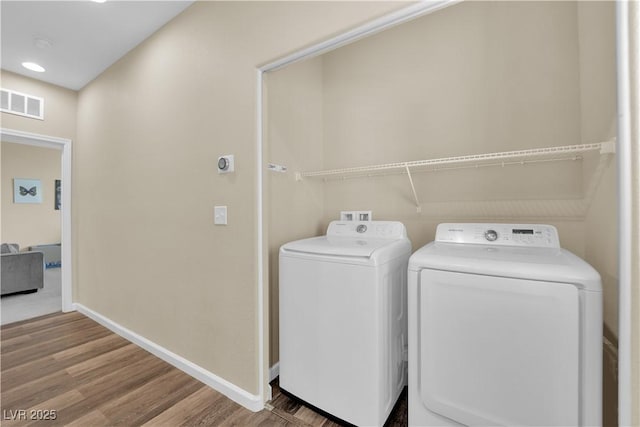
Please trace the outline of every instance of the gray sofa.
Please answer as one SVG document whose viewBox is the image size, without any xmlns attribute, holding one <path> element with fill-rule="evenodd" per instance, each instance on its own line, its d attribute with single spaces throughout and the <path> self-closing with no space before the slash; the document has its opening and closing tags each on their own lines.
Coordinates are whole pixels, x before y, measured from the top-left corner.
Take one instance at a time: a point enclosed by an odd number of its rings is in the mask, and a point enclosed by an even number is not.
<svg viewBox="0 0 640 427">
<path fill-rule="evenodd" d="M 1 255 L 1 280 L 0 284 L 2 296 L 10 294 L 35 292 L 39 289 L 42 289 L 44 284 L 44 256 L 42 252 L 19 252 L 19 246 L 16 244 L 2 244 L 0 249 Z"/>
</svg>

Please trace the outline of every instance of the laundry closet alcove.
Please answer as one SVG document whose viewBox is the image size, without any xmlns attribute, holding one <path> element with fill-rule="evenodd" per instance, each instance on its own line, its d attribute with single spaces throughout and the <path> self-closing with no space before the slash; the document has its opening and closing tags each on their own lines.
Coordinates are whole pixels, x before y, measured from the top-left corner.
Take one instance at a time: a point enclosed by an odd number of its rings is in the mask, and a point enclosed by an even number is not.
<svg viewBox="0 0 640 427">
<path fill-rule="evenodd" d="M 433 240 L 438 222 L 481 222 L 544 223 L 557 226 L 563 246 L 593 265 L 603 278 L 606 349 L 605 361 L 614 359 L 617 330 L 617 230 L 615 153 L 616 117 L 615 4 L 604 2 L 463 2 L 321 55 L 265 74 L 264 160 L 285 168 L 265 173 L 265 209 L 270 295 L 270 365 L 278 363 L 278 249 L 285 242 L 323 234 L 330 220 L 339 218 L 340 210 L 371 210 L 375 220 L 398 220 L 405 224 L 414 250 Z M 617 397 L 613 370 L 605 368 L 605 424 L 614 423 Z M 530 150 L 539 154 L 507 157 L 489 156 L 474 160 L 427 162 L 476 155 L 502 154 Z M 589 147 L 567 151 L 559 159 L 554 147 Z M 405 164 L 424 160 L 428 161 L 411 167 L 408 175 Z M 398 167 L 378 168 L 392 163 Z"/>
</svg>

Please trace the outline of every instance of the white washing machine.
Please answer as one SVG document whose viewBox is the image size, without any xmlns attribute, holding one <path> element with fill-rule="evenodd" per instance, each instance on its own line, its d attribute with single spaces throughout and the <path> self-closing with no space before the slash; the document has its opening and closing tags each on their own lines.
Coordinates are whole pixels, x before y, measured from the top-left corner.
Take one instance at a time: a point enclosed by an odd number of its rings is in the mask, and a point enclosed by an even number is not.
<svg viewBox="0 0 640 427">
<path fill-rule="evenodd" d="M 547 225 L 497 224 L 440 224 L 437 229 L 436 240 L 415 252 L 409 262 L 409 426 L 497 426 L 601 426 L 602 301 L 601 282 L 598 273 L 584 261 L 561 247 L 555 227 Z"/>
<path fill-rule="evenodd" d="M 406 345 L 407 333 L 406 286 L 407 268 L 411 246 L 402 223 L 381 221 L 354 222 L 333 221 L 328 227 L 327 235 L 288 243 L 280 248 L 279 266 L 280 362 L 280 387 L 287 392 L 336 417 L 353 424 L 363 426 L 382 426 L 387 418 L 406 382 Z"/>
</svg>

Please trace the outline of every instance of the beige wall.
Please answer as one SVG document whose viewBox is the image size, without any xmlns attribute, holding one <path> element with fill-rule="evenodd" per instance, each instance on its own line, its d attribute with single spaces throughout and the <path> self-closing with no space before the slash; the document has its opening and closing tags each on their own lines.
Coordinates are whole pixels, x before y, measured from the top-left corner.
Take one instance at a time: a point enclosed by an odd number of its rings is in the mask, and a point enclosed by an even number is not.
<svg viewBox="0 0 640 427">
<path fill-rule="evenodd" d="M 611 2 L 579 2 L 578 7 L 578 25 L 580 40 L 581 133 L 585 143 L 604 141 L 616 136 L 616 102 L 615 23 L 615 5 Z M 605 325 L 613 335 L 617 337 L 618 325 L 617 294 L 618 283 L 617 232 L 617 189 L 615 159 L 613 159 L 603 176 L 585 221 L 586 250 L 584 258 L 598 270 L 603 280 Z"/>
<path fill-rule="evenodd" d="M 258 338 L 256 216 L 256 67 L 400 6 L 396 3 L 322 2 L 197 2 L 84 88 L 79 94 L 78 141 L 74 148 L 74 222 L 77 301 L 128 328 L 250 392 L 258 394 Z M 219 154 L 235 154 L 236 173 L 218 176 L 215 164 Z M 228 226 L 213 226 L 213 205 L 228 205 Z"/>
<path fill-rule="evenodd" d="M 2 178 L 1 199 L 2 218 L 1 233 L 3 242 L 18 243 L 21 249 L 25 249 L 29 246 L 38 244 L 59 243 L 61 238 L 60 210 L 54 210 L 54 180 L 61 178 L 61 151 L 12 143 L 2 142 L 1 153 L 2 164 L 1 169 Z M 13 202 L 13 178 L 36 179 L 41 181 L 42 203 L 38 204 L 17 204 Z"/>
<path fill-rule="evenodd" d="M 32 79 L 4 70 L 0 70 L 1 88 L 8 89 L 44 98 L 44 120 L 34 119 L 7 113 L 1 113 L 1 126 L 5 128 L 74 140 L 76 131 L 77 92 Z"/>
<path fill-rule="evenodd" d="M 581 143 L 578 38 L 576 4 L 568 2 L 470 2 L 457 5 L 328 54 L 324 57 L 325 119 L 325 168 L 344 167 Z M 340 209 L 372 209 L 374 219 L 395 219 L 404 221 L 415 249 L 433 239 L 437 223 L 445 221 L 544 221 L 559 226 L 563 245 L 579 255 L 585 254 L 582 220 L 575 212 L 563 213 L 562 199 L 581 198 L 584 188 L 580 161 L 560 164 L 544 164 L 415 174 L 414 178 L 423 213 L 418 215 L 406 176 L 331 181 L 326 184 L 326 220 L 337 218 Z"/>
<path fill-rule="evenodd" d="M 581 132 L 584 142 L 594 142 L 607 140 L 616 135 L 616 73 L 615 50 L 615 5 L 611 2 L 579 2 L 577 6 L 580 61 L 580 82 Z M 618 288 L 617 187 L 616 159 L 612 158 L 597 188 L 584 222 L 585 248 L 584 258 L 600 273 L 603 285 L 603 302 L 604 336 L 613 346 L 617 346 L 618 326 Z M 609 426 L 617 425 L 617 378 L 615 353 L 605 344 L 603 371 L 603 424 Z"/>
<path fill-rule="evenodd" d="M 295 181 L 295 171 L 306 170 L 318 170 L 323 168 L 323 116 L 322 57 L 290 65 L 282 70 L 266 74 L 266 115 L 265 119 L 267 135 L 265 147 L 267 161 L 288 167 L 288 173 L 267 172 L 265 179 L 268 206 L 266 210 L 268 217 L 267 237 L 269 244 L 270 320 L 270 366 L 279 361 L 279 345 L 278 336 L 279 320 L 278 253 L 280 246 L 287 242 L 324 233 L 324 193 L 322 183 L 318 181 L 303 185 Z"/>
</svg>

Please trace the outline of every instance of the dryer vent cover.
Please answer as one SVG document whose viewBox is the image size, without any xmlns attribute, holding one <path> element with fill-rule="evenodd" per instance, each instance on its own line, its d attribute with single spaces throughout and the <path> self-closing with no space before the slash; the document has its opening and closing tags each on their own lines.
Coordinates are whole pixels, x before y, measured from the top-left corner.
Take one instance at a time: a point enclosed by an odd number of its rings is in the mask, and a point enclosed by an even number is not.
<svg viewBox="0 0 640 427">
<path fill-rule="evenodd" d="M 0 111 L 23 116 L 43 120 L 44 118 L 44 99 L 42 98 L 2 88 L 1 90 Z"/>
</svg>

